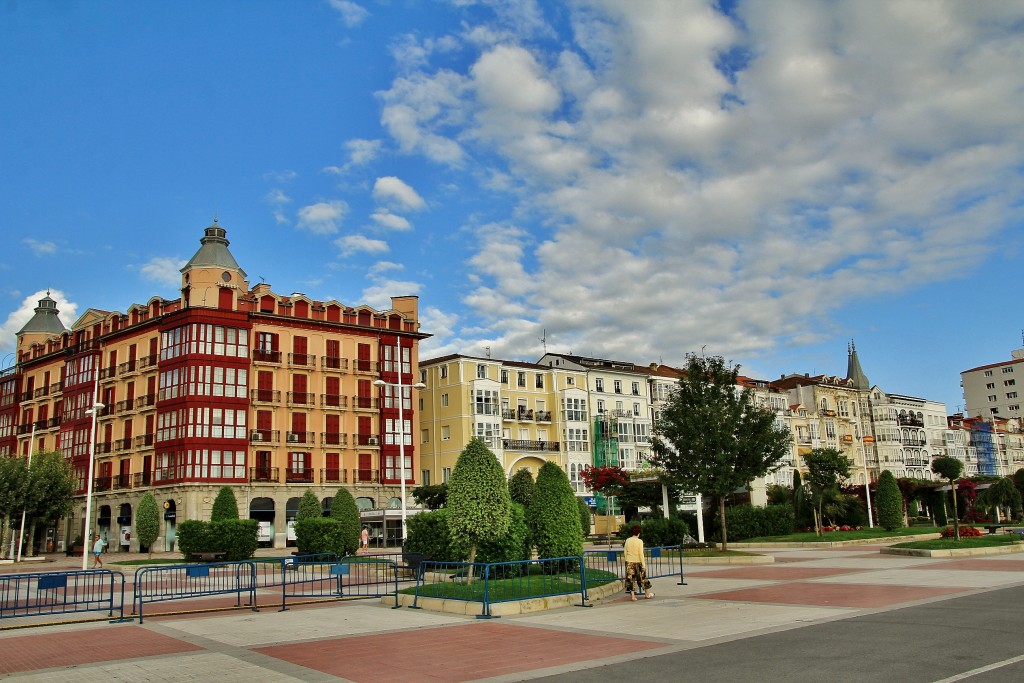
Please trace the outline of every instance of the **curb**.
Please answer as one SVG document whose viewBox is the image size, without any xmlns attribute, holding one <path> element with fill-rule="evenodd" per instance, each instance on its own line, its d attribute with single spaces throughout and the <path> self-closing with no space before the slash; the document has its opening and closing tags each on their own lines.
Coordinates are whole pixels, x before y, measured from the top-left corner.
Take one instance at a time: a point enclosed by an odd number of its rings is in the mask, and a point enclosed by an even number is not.
<svg viewBox="0 0 1024 683">
<path fill-rule="evenodd" d="M 490 611 L 492 617 L 511 616 L 567 607 L 580 606 L 578 593 L 532 598 L 524 600 L 501 602 L 491 604 Z M 428 597 L 420 597 L 416 602 L 416 608 L 436 612 L 467 616 L 481 616 L 483 612 L 483 603 L 479 602 Z M 589 603 L 600 600 L 624 591 L 624 584 L 621 579 L 610 583 L 588 590 Z M 412 607 L 415 596 L 408 594 L 398 594 L 398 607 Z M 388 607 L 396 607 L 396 602 L 393 596 L 381 597 L 381 604 Z"/>
<path fill-rule="evenodd" d="M 1008 554 L 1024 552 L 1024 543 L 983 548 L 945 549 L 930 550 L 926 549 L 896 548 L 881 548 L 881 554 L 917 557 L 947 557 L 973 557 Z"/>
</svg>

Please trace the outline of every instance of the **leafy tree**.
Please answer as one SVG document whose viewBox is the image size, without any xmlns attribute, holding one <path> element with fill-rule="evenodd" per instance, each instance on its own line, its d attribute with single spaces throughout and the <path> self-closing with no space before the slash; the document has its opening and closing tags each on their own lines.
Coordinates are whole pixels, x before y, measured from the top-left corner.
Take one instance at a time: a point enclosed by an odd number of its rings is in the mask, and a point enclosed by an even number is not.
<svg viewBox="0 0 1024 683">
<path fill-rule="evenodd" d="M 461 452 L 448 483 L 447 521 L 453 539 L 465 539 L 469 545 L 468 561 L 472 564 L 475 560 L 478 546 L 483 542 L 494 541 L 507 533 L 509 528 L 511 501 L 503 469 L 496 457 L 481 439 L 473 438 Z"/>
<path fill-rule="evenodd" d="M 583 537 L 580 525 L 580 515 L 572 487 L 564 470 L 556 464 L 549 461 L 542 465 L 538 472 L 533 502 L 530 508 L 535 534 L 534 540 L 539 558 L 551 558 L 575 556 L 581 555 L 583 550 Z"/>
<path fill-rule="evenodd" d="M 332 500 L 330 514 L 330 518 L 337 520 L 341 525 L 342 552 L 346 555 L 355 554 L 358 548 L 361 528 L 359 511 L 354 498 L 346 488 L 339 488 Z"/>
<path fill-rule="evenodd" d="M 532 473 L 528 468 L 521 468 L 509 479 L 508 484 L 509 491 L 512 502 L 518 503 L 527 509 L 531 503 L 535 488 L 535 484 Z"/>
<path fill-rule="evenodd" d="M 1012 479 L 1015 487 L 1024 499 L 1024 468 L 1020 468 L 1012 475 Z"/>
<path fill-rule="evenodd" d="M 1010 508 L 1012 517 L 1019 517 L 1022 503 L 1021 496 L 1010 477 L 1000 479 L 979 494 L 975 504 L 987 510 L 998 510 L 1002 508 Z"/>
<path fill-rule="evenodd" d="M 2 536 L 2 548 L 6 549 L 10 547 L 11 520 L 14 516 L 19 515 L 24 506 L 24 495 L 27 487 L 28 471 L 25 461 L 21 457 L 13 456 L 2 456 L 0 460 L 0 511 L 4 532 Z"/>
<path fill-rule="evenodd" d="M 158 506 L 152 493 L 146 492 L 140 500 L 136 508 L 135 517 L 135 530 L 140 546 L 148 548 L 150 558 L 152 555 L 152 548 L 159 534 L 160 526 L 160 518 Z"/>
<path fill-rule="evenodd" d="M 211 513 L 211 521 L 219 521 L 233 519 L 239 519 L 238 505 L 233 491 L 231 487 L 224 485 L 219 491 L 214 501 Z"/>
<path fill-rule="evenodd" d="M 70 464 L 59 451 L 35 453 L 28 472 L 28 483 L 25 504 L 26 515 L 32 519 L 28 534 L 29 539 L 34 538 L 34 532 L 37 523 L 47 524 L 56 522 L 70 511 L 76 488 L 76 483 L 72 476 Z"/>
<path fill-rule="evenodd" d="M 297 523 L 300 520 L 318 518 L 322 517 L 322 511 L 323 507 L 321 502 L 316 495 L 311 489 L 307 489 L 300 500 L 295 519 Z"/>
<path fill-rule="evenodd" d="M 807 478 L 807 484 L 812 493 L 812 499 L 815 505 L 815 526 L 818 537 L 822 536 L 822 512 L 827 492 L 836 492 L 841 482 L 849 477 L 852 461 L 836 448 L 816 448 L 803 456 L 804 462 L 808 469 Z"/>
<path fill-rule="evenodd" d="M 583 498 L 577 497 L 577 504 L 579 508 L 581 531 L 585 539 L 589 535 L 592 523 L 592 515 L 589 507 Z"/>
<path fill-rule="evenodd" d="M 954 539 L 959 541 L 959 515 L 957 510 L 956 481 L 961 475 L 963 470 L 963 462 L 955 458 L 946 456 L 932 458 L 931 467 L 931 471 L 949 482 L 953 494 L 954 522 Z"/>
<path fill-rule="evenodd" d="M 668 509 L 669 517 L 674 518 L 678 516 L 677 506 L 671 501 L 678 501 L 681 490 L 678 485 L 671 482 L 651 481 L 632 481 L 618 494 L 617 499 L 618 505 L 622 510 L 627 522 L 637 519 L 640 507 L 650 507 L 654 512 L 654 516 L 664 516 L 662 486 L 666 485 L 668 489 L 669 504 Z"/>
<path fill-rule="evenodd" d="M 806 488 L 803 486 L 801 473 L 798 469 L 794 469 L 793 476 L 793 494 L 792 501 L 796 524 L 802 527 L 806 527 L 809 516 L 808 511 L 808 504 L 806 496 Z"/>
<path fill-rule="evenodd" d="M 728 366 L 721 356 L 706 357 L 688 354 L 685 372 L 662 412 L 655 429 L 653 462 L 664 469 L 667 477 L 689 491 L 718 496 L 723 550 L 727 549 L 728 540 L 725 515 L 725 498 L 734 491 L 771 472 L 789 452 L 792 437 L 787 429 L 777 425 L 774 413 L 756 406 L 750 387 L 739 388 L 739 365 Z"/>
<path fill-rule="evenodd" d="M 606 505 L 606 514 L 609 519 L 607 527 L 608 546 L 612 546 L 612 499 L 620 494 L 629 484 L 629 474 L 619 466 L 588 466 L 584 467 L 580 475 L 582 480 L 588 488 L 604 496 Z"/>
<path fill-rule="evenodd" d="M 415 502 L 419 505 L 427 507 L 430 510 L 436 510 L 445 506 L 447 498 L 447 484 L 426 485 L 418 486 L 411 491 Z"/>
<path fill-rule="evenodd" d="M 878 524 L 887 530 L 892 531 L 901 528 L 903 520 L 903 508 L 902 495 L 891 471 L 883 470 L 878 479 L 875 502 L 878 515 Z"/>
</svg>

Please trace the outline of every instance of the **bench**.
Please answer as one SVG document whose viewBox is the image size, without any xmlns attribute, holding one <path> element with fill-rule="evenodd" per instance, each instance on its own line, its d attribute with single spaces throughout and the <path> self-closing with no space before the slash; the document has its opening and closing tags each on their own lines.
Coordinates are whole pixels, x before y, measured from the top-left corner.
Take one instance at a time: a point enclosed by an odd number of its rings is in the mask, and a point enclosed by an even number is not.
<svg viewBox="0 0 1024 683">
<path fill-rule="evenodd" d="M 1002 527 L 998 525 L 986 525 L 985 527 L 989 535 L 990 534 L 996 534 Z"/>
<path fill-rule="evenodd" d="M 224 559 L 226 552 L 220 551 L 216 551 L 212 552 L 202 552 L 192 553 L 192 557 L 197 560 L 203 562 L 213 562 Z"/>
</svg>

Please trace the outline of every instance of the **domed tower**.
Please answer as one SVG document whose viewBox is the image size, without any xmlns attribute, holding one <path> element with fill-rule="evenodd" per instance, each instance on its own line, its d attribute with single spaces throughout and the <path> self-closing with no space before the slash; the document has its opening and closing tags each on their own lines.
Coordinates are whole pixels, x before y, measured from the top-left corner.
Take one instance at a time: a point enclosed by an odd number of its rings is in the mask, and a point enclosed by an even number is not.
<svg viewBox="0 0 1024 683">
<path fill-rule="evenodd" d="M 52 336 L 62 334 L 68 330 L 59 317 L 56 301 L 49 296 L 48 290 L 46 296 L 38 301 L 38 305 L 34 310 L 34 315 L 16 334 L 18 352 L 27 351 L 32 344 L 41 343 Z"/>
<path fill-rule="evenodd" d="M 226 237 L 226 230 L 220 226 L 215 218 L 214 223 L 205 229 L 205 235 L 200 239 L 201 247 L 182 269 L 182 301 L 184 307 L 198 307 L 234 309 L 238 295 L 248 290 L 245 271 L 238 265 L 228 248 L 229 242 Z"/>
</svg>

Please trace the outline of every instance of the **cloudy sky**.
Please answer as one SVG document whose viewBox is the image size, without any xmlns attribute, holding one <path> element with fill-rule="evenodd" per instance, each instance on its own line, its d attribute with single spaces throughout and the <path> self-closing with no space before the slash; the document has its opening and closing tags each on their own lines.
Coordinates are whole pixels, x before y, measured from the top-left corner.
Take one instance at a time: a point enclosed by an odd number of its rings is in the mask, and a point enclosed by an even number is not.
<svg viewBox="0 0 1024 683">
<path fill-rule="evenodd" d="M 790 372 L 845 374 L 847 345 L 854 339 L 868 377 L 885 389 L 960 405 L 959 371 L 1004 359 L 1022 343 L 1020 242 L 1024 232 L 1024 4 L 1005 2 L 594 0 L 380 0 L 96 2 L 10 0 L 0 5 L 0 178 L 0 353 L 7 354 L 41 292 L 50 289 L 68 326 L 89 307 L 122 311 L 153 296 L 176 297 L 180 269 L 216 215 L 252 285 L 264 279 L 277 291 L 388 309 L 391 295 L 419 295 L 426 357 L 454 352 L 535 361 L 545 350 L 677 365 L 692 351 L 721 354 L 741 364 L 745 374 L 771 379 Z"/>
</svg>

